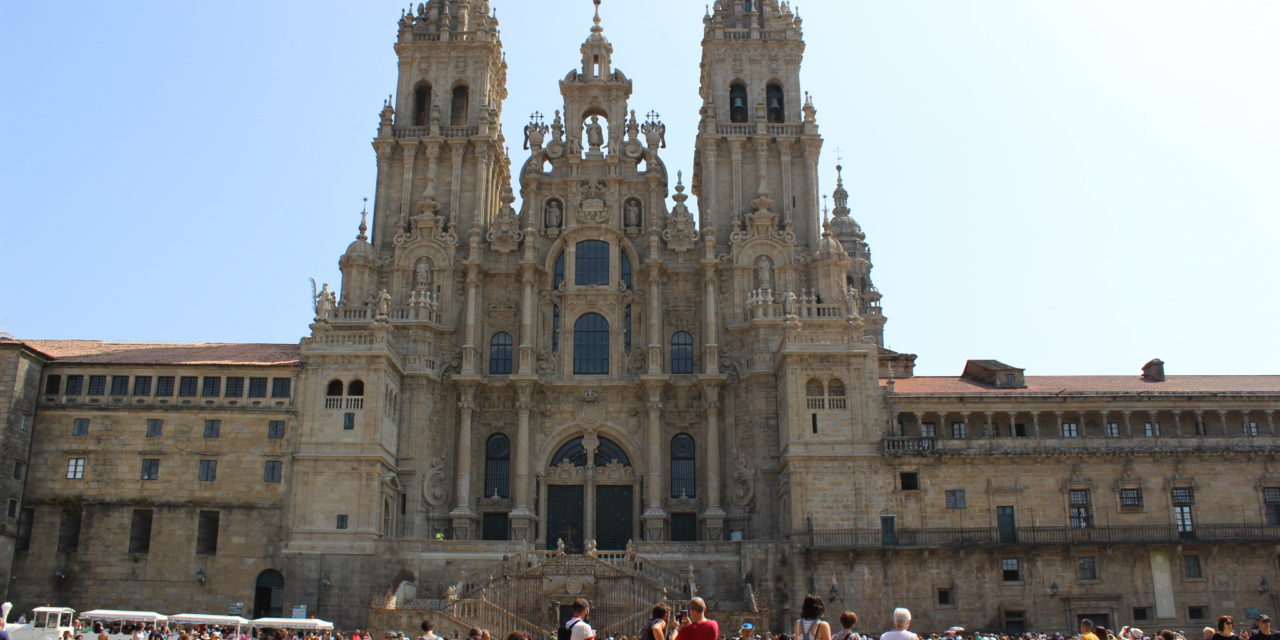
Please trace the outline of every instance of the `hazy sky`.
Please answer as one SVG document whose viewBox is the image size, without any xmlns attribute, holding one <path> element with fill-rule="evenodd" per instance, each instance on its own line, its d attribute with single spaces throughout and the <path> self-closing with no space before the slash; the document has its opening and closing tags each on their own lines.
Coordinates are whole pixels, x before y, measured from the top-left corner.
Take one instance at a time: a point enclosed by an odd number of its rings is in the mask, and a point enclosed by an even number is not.
<svg viewBox="0 0 1280 640">
<path fill-rule="evenodd" d="M 1169 373 L 1280 373 L 1280 81 L 1280 3 L 1270 0 L 813 0 L 798 3 L 808 46 L 802 81 L 813 95 L 825 144 L 823 191 L 834 188 L 835 149 L 841 147 L 853 211 L 875 251 L 874 279 L 884 296 L 888 347 L 919 354 L 918 374 L 957 375 L 967 358 L 998 358 L 1037 374 L 1134 374 L 1152 356 L 1167 360 Z M 394 35 L 403 3 L 378 1 L 46 2 L 3 0 L 0 5 L 0 324 L 18 337 L 294 342 L 308 330 L 310 277 L 337 284 L 337 258 L 356 233 L 362 197 L 374 194 L 373 136 L 382 101 L 395 87 Z M 690 173 L 697 108 L 703 1 L 604 0 L 604 27 L 615 48 L 615 65 L 635 81 L 634 109 L 659 111 L 668 125 L 667 166 Z M 521 129 L 534 109 L 549 113 L 560 105 L 557 81 L 575 66 L 590 24 L 590 0 L 495 0 L 510 68 L 504 126 L 519 168 Z"/>
</svg>

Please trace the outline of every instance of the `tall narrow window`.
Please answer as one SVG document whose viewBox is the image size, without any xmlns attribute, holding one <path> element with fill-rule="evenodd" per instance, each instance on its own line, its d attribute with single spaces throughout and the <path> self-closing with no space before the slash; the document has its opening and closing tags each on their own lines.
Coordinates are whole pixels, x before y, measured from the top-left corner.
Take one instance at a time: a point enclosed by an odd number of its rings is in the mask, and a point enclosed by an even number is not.
<svg viewBox="0 0 1280 640">
<path fill-rule="evenodd" d="M 462 126 L 466 125 L 468 118 L 469 96 L 469 91 L 466 85 L 459 85 L 453 89 L 451 109 L 451 126 Z"/>
<path fill-rule="evenodd" d="M 272 398 L 288 398 L 291 394 L 291 378 L 274 378 L 272 381 Z"/>
<path fill-rule="evenodd" d="M 609 285 L 609 243 L 597 240 L 586 240 L 577 243 L 575 250 L 575 284 L 580 285 Z"/>
<path fill-rule="evenodd" d="M 129 376 L 112 376 L 111 381 L 111 391 L 110 395 L 115 396 L 122 396 L 127 395 L 129 384 Z"/>
<path fill-rule="evenodd" d="M 221 393 L 221 377 L 205 377 L 203 380 L 202 397 L 218 397 Z"/>
<path fill-rule="evenodd" d="M 244 377 L 226 377 L 224 397 L 238 398 L 243 396 L 244 392 Z"/>
<path fill-rule="evenodd" d="M 191 376 L 180 377 L 178 395 L 181 397 L 192 397 L 196 395 L 198 378 Z"/>
<path fill-rule="evenodd" d="M 89 377 L 88 391 L 88 395 L 103 395 L 105 392 L 106 376 L 100 375 L 94 375 Z"/>
<path fill-rule="evenodd" d="M 285 420 L 270 420 L 268 423 L 268 430 L 267 434 L 268 439 L 283 439 L 285 435 Z"/>
<path fill-rule="evenodd" d="M 574 375 L 602 375 L 609 373 L 609 323 L 602 315 L 589 313 L 580 317 L 574 324 Z"/>
<path fill-rule="evenodd" d="M 216 481 L 217 469 L 217 460 L 200 460 L 198 470 L 198 481 L 203 482 L 212 482 Z"/>
<path fill-rule="evenodd" d="M 158 480 L 160 461 L 159 459 L 143 459 L 142 461 L 140 479 L 143 480 Z"/>
<path fill-rule="evenodd" d="M 431 86 L 423 81 L 415 87 L 414 94 L 413 121 L 413 125 L 419 127 L 428 125 L 428 114 L 430 109 L 431 97 Z"/>
<path fill-rule="evenodd" d="M 1266 515 L 1266 523 L 1270 526 L 1280 526 L 1280 487 L 1272 486 L 1263 488 L 1263 493 Z"/>
<path fill-rule="evenodd" d="M 730 119 L 731 123 L 744 123 L 748 122 L 747 92 L 745 86 L 740 83 L 735 83 L 730 86 L 729 101 L 730 99 Z"/>
<path fill-rule="evenodd" d="M 1079 580 L 1084 581 L 1089 581 L 1098 580 L 1096 557 L 1092 556 L 1086 556 L 1077 558 L 1077 575 Z"/>
<path fill-rule="evenodd" d="M 85 462 L 85 458 L 68 458 L 66 478 L 69 479 L 84 479 Z"/>
<path fill-rule="evenodd" d="M 66 382 L 65 395 L 74 396 L 80 395 L 82 391 L 83 381 L 84 380 L 83 375 L 68 375 Z"/>
<path fill-rule="evenodd" d="M 278 460 L 269 460 L 265 462 L 263 481 L 267 483 L 277 483 L 281 482 L 282 476 L 282 461 Z"/>
<path fill-rule="evenodd" d="M 1070 489 L 1069 493 L 1070 523 L 1072 528 L 1086 528 L 1091 526 L 1092 521 L 1091 508 L 1088 489 Z"/>
<path fill-rule="evenodd" d="M 1180 534 L 1191 534 L 1194 530 L 1192 507 L 1194 503 L 1194 493 L 1192 488 L 1188 487 L 1172 488 L 1172 501 L 1174 509 L 1174 517 L 1177 530 Z"/>
<path fill-rule="evenodd" d="M 19 516 L 15 546 L 15 550 L 22 552 L 29 551 L 34 519 L 34 507 L 22 507 Z"/>
<path fill-rule="evenodd" d="M 966 423 L 962 421 L 952 422 L 952 438 L 959 439 L 963 439 L 967 437 Z"/>
<path fill-rule="evenodd" d="M 625 251 L 620 251 L 620 269 L 622 282 L 628 290 L 633 289 L 633 280 L 632 267 L 630 259 Z"/>
<path fill-rule="evenodd" d="M 558 290 L 565 278 L 565 259 L 564 254 L 562 251 L 557 257 L 554 265 L 553 288 Z"/>
<path fill-rule="evenodd" d="M 153 511 L 149 509 L 133 509 L 132 514 L 128 553 L 133 554 L 149 554 L 151 539 L 153 516 Z"/>
<path fill-rule="evenodd" d="M 553 305 L 552 314 L 552 334 L 551 339 L 553 352 L 558 351 L 561 325 L 561 320 L 560 309 L 558 305 Z"/>
<path fill-rule="evenodd" d="M 152 380 L 152 376 L 138 376 L 134 378 L 133 392 L 132 395 L 137 396 L 148 396 L 151 394 Z"/>
<path fill-rule="evenodd" d="M 1079 437 L 1079 432 L 1078 423 L 1074 422 L 1062 422 L 1061 429 L 1062 437 L 1067 438 L 1074 438 Z"/>
<path fill-rule="evenodd" d="M 683 331 L 678 331 L 671 338 L 671 373 L 676 374 L 692 374 L 694 370 L 693 340 L 690 333 Z"/>
<path fill-rule="evenodd" d="M 489 358 L 489 373 L 496 375 L 506 375 L 512 372 L 512 336 L 505 332 L 498 332 L 491 336 Z"/>
<path fill-rule="evenodd" d="M 79 437 L 87 436 L 89 433 L 90 420 L 87 418 L 73 418 L 73 425 L 72 436 Z"/>
<path fill-rule="evenodd" d="M 161 437 L 163 434 L 163 419 L 148 419 L 146 427 L 146 437 Z"/>
<path fill-rule="evenodd" d="M 683 433 L 675 436 L 671 442 L 671 497 L 676 498 L 686 497 L 691 498 L 696 497 L 696 445 L 692 436 Z"/>
<path fill-rule="evenodd" d="M 248 397 L 253 398 L 265 398 L 266 396 L 267 379 L 254 377 L 249 379 Z"/>
<path fill-rule="evenodd" d="M 158 397 L 169 397 L 173 396 L 175 379 L 173 376 L 158 376 L 156 383 L 156 391 L 155 395 Z"/>
<path fill-rule="evenodd" d="M 1018 558 L 1003 558 L 1001 561 L 1002 579 L 1006 582 L 1016 582 L 1021 580 L 1020 569 L 1020 564 Z"/>
<path fill-rule="evenodd" d="M 506 435 L 499 433 L 491 435 L 486 444 L 485 490 L 484 496 L 488 498 L 510 498 L 509 492 L 510 476 L 510 440 Z"/>
<path fill-rule="evenodd" d="M 767 108 L 767 118 L 769 123 L 781 123 L 785 122 L 785 106 L 784 93 L 782 87 L 778 84 L 772 83 L 767 86 L 766 106 Z"/>
<path fill-rule="evenodd" d="M 58 553 L 74 553 L 78 551 L 82 524 L 82 509 L 77 507 L 65 507 L 62 511 L 57 547 Z"/>
<path fill-rule="evenodd" d="M 218 546 L 220 515 L 219 511 L 199 511 L 196 545 L 196 554 L 201 555 L 216 555 Z"/>
<path fill-rule="evenodd" d="M 62 379 L 61 375 L 54 374 L 47 376 L 45 384 L 45 394 L 50 395 L 56 395 L 60 393 Z"/>
<path fill-rule="evenodd" d="M 629 355 L 631 353 L 632 345 L 632 305 L 627 305 L 624 310 L 624 339 L 623 344 L 624 352 Z"/>
<path fill-rule="evenodd" d="M 204 429 L 204 437 L 208 439 L 220 438 L 220 433 L 221 421 L 217 419 L 206 419 Z"/>
</svg>

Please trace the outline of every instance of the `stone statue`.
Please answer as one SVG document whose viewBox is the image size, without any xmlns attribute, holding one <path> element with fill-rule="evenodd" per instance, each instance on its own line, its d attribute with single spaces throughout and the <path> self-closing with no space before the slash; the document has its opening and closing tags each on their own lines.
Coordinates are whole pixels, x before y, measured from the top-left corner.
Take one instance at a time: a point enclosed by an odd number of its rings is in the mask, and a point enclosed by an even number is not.
<svg viewBox="0 0 1280 640">
<path fill-rule="evenodd" d="M 624 226 L 630 228 L 641 227 L 641 211 L 639 203 L 634 199 L 630 199 L 626 201 L 624 215 Z"/>
<path fill-rule="evenodd" d="M 378 295 L 376 302 L 376 315 L 380 318 L 386 318 L 390 311 L 390 306 L 392 302 L 392 297 L 384 288 Z"/>
<path fill-rule="evenodd" d="M 626 126 L 626 131 L 628 140 L 634 142 L 638 140 L 638 136 L 640 131 L 640 127 L 634 110 L 632 110 Z"/>
<path fill-rule="evenodd" d="M 771 260 L 764 256 L 760 256 L 756 261 L 756 288 L 762 290 L 773 290 L 773 276 Z"/>
<path fill-rule="evenodd" d="M 587 141 L 591 150 L 595 151 L 600 149 L 604 144 L 604 135 L 603 128 L 599 123 L 599 116 L 592 116 L 591 120 L 586 126 Z"/>
<path fill-rule="evenodd" d="M 556 544 L 557 550 L 562 555 L 566 553 L 566 546 L 564 540 L 561 538 L 557 538 Z"/>
<path fill-rule="evenodd" d="M 428 260 L 424 258 L 418 261 L 415 267 L 413 284 L 415 289 L 430 289 L 432 285 L 432 271 L 431 266 Z"/>
<path fill-rule="evenodd" d="M 563 212 L 557 199 L 550 199 L 545 206 L 544 212 L 545 226 L 548 228 L 561 228 L 563 221 Z"/>
<path fill-rule="evenodd" d="M 554 142 L 563 142 L 564 134 L 564 126 L 560 111 L 558 109 L 555 113 L 555 117 L 551 127 L 552 134 Z"/>
<path fill-rule="evenodd" d="M 585 544 L 585 548 L 584 553 L 587 555 L 594 555 L 597 550 L 597 543 L 594 539 L 592 540 L 587 540 Z"/>
<path fill-rule="evenodd" d="M 788 291 L 782 295 L 782 303 L 784 315 L 789 316 L 796 316 L 796 296 L 794 292 Z"/>
<path fill-rule="evenodd" d="M 328 284 L 324 283 L 321 290 L 316 297 L 316 317 L 319 319 L 327 319 L 331 316 L 336 305 L 336 295 L 329 288 Z"/>
</svg>

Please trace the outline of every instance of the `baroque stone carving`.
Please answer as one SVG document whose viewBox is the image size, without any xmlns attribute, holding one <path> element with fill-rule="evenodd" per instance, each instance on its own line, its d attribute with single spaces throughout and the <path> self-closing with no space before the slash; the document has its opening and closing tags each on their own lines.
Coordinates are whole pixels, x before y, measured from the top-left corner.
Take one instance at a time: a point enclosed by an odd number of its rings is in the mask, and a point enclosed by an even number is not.
<svg viewBox="0 0 1280 640">
<path fill-rule="evenodd" d="M 523 239 L 524 235 L 520 230 L 518 217 L 512 204 L 515 199 L 511 188 L 508 184 L 503 190 L 500 199 L 502 204 L 490 226 L 486 238 L 496 252 L 503 253 L 509 253 L 515 250 Z"/>
<path fill-rule="evenodd" d="M 671 250 L 682 253 L 688 251 L 694 247 L 698 239 L 698 233 L 693 215 L 685 203 L 689 196 L 684 193 L 685 188 L 682 182 L 682 172 L 678 172 L 678 181 L 676 187 L 676 194 L 672 197 L 677 203 L 672 212 L 662 236 L 667 245 Z"/>
<path fill-rule="evenodd" d="M 441 507 L 445 505 L 449 497 L 449 483 L 445 473 L 446 467 L 446 457 L 442 454 L 431 459 L 426 472 L 423 476 L 422 496 L 425 503 L 431 507 Z"/>
</svg>

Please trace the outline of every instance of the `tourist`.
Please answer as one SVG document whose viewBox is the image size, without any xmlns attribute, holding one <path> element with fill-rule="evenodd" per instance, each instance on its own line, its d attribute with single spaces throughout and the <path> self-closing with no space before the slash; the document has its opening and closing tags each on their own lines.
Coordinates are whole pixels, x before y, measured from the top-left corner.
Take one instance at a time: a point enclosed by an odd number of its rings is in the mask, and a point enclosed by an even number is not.
<svg viewBox="0 0 1280 640">
<path fill-rule="evenodd" d="M 755 640 L 755 636 L 754 625 L 749 622 L 744 622 L 739 631 L 737 636 L 738 640 Z"/>
<path fill-rule="evenodd" d="M 1202 636 L 1203 640 L 1208 640 L 1216 635 L 1216 630 L 1212 627 L 1205 626 L 1202 630 Z"/>
<path fill-rule="evenodd" d="M 855 612 L 849 611 L 844 611 L 839 618 L 843 630 L 833 635 L 832 640 L 861 640 L 861 636 L 852 629 L 856 625 L 858 618 Z"/>
<path fill-rule="evenodd" d="M 825 611 L 825 605 L 821 596 L 810 594 L 805 596 L 802 606 L 801 618 L 796 621 L 794 627 L 794 637 L 798 640 L 832 640 L 830 625 L 820 619 Z"/>
<path fill-rule="evenodd" d="M 579 597 L 571 605 L 572 617 L 564 623 L 558 633 L 558 640 L 590 640 L 595 638 L 595 632 L 586 621 L 590 611 L 588 601 Z"/>
<path fill-rule="evenodd" d="M 5 616 L 0 616 L 0 640 L 10 640 L 9 633 L 5 630 L 6 625 Z"/>
<path fill-rule="evenodd" d="M 1250 640 L 1280 640 L 1280 633 L 1273 632 L 1272 627 L 1272 622 L 1269 615 L 1263 614 L 1257 620 L 1257 630 L 1250 635 Z"/>
<path fill-rule="evenodd" d="M 670 614 L 670 609 L 661 604 L 654 606 L 651 612 L 651 618 L 647 626 L 640 634 L 639 640 L 667 640 L 666 633 L 669 622 Z"/>
<path fill-rule="evenodd" d="M 1233 618 L 1228 615 L 1222 615 L 1217 622 L 1217 629 L 1215 634 L 1211 636 L 1212 640 L 1240 640 L 1238 635 L 1234 634 L 1233 623 Z"/>
<path fill-rule="evenodd" d="M 880 635 L 880 640 L 918 640 L 918 636 L 914 633 L 910 632 L 909 629 L 912 618 L 910 611 L 905 608 L 899 607 L 894 610 L 893 617 L 895 628 Z"/>
<path fill-rule="evenodd" d="M 433 631 L 433 623 L 429 620 L 423 620 L 420 626 L 423 632 L 423 633 L 419 638 L 419 640 L 441 640 Z"/>
<path fill-rule="evenodd" d="M 1101 640 L 1094 632 L 1094 624 L 1091 619 L 1081 619 L 1079 627 L 1080 629 L 1080 640 Z"/>
<path fill-rule="evenodd" d="M 707 617 L 707 606 L 702 597 L 693 597 L 689 603 L 689 622 L 681 626 L 678 637 L 682 640 L 718 640 L 720 634 L 718 623 Z"/>
</svg>

